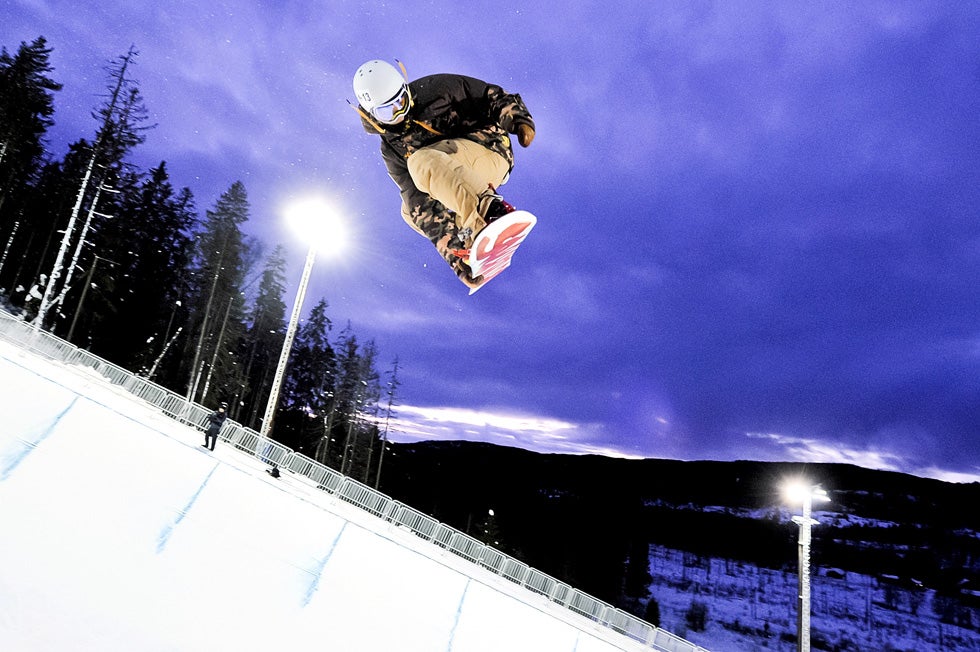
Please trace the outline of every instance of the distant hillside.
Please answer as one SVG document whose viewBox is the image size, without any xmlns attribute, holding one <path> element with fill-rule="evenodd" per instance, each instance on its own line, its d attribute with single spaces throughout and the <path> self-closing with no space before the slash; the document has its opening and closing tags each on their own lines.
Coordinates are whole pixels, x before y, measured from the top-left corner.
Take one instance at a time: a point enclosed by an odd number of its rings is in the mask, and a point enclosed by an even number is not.
<svg viewBox="0 0 980 652">
<path fill-rule="evenodd" d="M 813 564 L 866 574 L 911 578 L 937 590 L 953 592 L 975 585 L 980 574 L 980 484 L 963 485 L 840 464 L 639 460 L 537 453 L 486 444 L 462 442 L 430 442 L 396 446 L 387 462 L 381 489 L 391 496 L 490 543 L 537 568 L 609 602 L 629 607 L 632 585 L 643 584 L 646 548 L 652 544 L 704 556 L 747 561 L 765 569 L 795 567 L 798 528 L 789 519 L 795 509 L 783 504 L 779 487 L 786 478 L 802 475 L 827 489 L 833 502 L 821 507 L 820 524 L 814 531 Z"/>
</svg>

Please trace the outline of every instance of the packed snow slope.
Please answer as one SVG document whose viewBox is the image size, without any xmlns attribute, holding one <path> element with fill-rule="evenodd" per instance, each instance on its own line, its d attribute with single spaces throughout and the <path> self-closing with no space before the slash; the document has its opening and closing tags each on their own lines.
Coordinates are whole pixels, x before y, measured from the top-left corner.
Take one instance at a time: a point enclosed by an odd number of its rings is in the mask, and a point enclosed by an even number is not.
<svg viewBox="0 0 980 652">
<path fill-rule="evenodd" d="M 533 651 L 603 652 L 650 649 L 612 632 L 326 493 L 287 473 L 272 479 L 262 462 L 219 442 L 213 453 L 201 447 L 202 434 L 170 419 L 85 369 L 61 366 L 0 341 L 0 525 L 0 647 L 11 652 L 94 651 L 190 652 L 223 650 L 326 649 L 348 652 Z"/>
</svg>

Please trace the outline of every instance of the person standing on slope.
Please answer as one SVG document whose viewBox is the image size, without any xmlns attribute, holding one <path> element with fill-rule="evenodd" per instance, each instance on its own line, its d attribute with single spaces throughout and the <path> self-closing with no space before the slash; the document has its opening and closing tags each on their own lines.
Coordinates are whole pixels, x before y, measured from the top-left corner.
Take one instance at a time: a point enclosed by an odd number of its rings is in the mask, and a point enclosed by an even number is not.
<svg viewBox="0 0 980 652">
<path fill-rule="evenodd" d="M 211 413 L 207 419 L 207 427 L 205 431 L 205 442 L 202 446 L 214 452 L 214 450 L 219 432 L 227 417 L 226 411 L 228 403 L 222 402 L 217 410 Z"/>
<path fill-rule="evenodd" d="M 372 60 L 359 67 L 352 80 L 364 129 L 381 137 L 381 153 L 389 175 L 401 189 L 401 216 L 416 231 L 431 241 L 463 283 L 472 288 L 479 285 L 479 279 L 474 279 L 465 259 L 476 234 L 493 220 L 514 210 L 496 191 L 506 181 L 515 164 L 509 133 L 515 134 L 522 147 L 528 147 L 536 135 L 532 117 L 519 95 L 507 93 L 499 86 L 459 74 L 435 74 L 409 82 L 402 65 L 401 72 L 385 61 Z"/>
</svg>

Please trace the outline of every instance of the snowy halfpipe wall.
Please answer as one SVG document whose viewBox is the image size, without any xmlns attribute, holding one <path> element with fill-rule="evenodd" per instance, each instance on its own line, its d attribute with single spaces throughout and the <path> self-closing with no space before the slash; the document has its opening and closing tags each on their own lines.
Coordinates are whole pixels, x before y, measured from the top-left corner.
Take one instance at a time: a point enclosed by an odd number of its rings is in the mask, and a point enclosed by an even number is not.
<svg viewBox="0 0 980 652">
<path fill-rule="evenodd" d="M 579 616 L 334 497 L 289 474 L 274 480 L 260 461 L 221 444 L 213 453 L 201 447 L 201 433 L 174 421 L 84 368 L 65 367 L 0 341 L 0 633 L 0 649 L 16 652 L 141 650 L 152 651 L 327 649 L 340 652 L 525 651 L 605 652 L 672 648 L 645 646 Z"/>
</svg>

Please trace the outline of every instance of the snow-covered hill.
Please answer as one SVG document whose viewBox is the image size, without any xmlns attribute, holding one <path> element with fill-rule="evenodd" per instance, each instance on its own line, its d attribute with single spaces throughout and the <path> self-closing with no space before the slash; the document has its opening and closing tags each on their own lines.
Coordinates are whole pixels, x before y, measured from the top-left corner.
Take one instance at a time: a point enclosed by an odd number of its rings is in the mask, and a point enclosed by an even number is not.
<svg viewBox="0 0 980 652">
<path fill-rule="evenodd" d="M 650 546 L 651 597 L 660 605 L 662 627 L 714 652 L 796 651 L 796 569 L 772 570 L 718 558 L 706 558 L 658 546 Z M 900 585 L 886 577 L 878 578 L 814 567 L 812 578 L 812 649 L 839 652 L 899 652 L 980 651 L 980 635 L 976 610 L 949 602 L 935 591 Z M 706 606 L 706 628 L 697 632 L 688 625 L 687 614 L 696 601 Z M 960 619 L 960 625 L 944 621 Z"/>
</svg>

